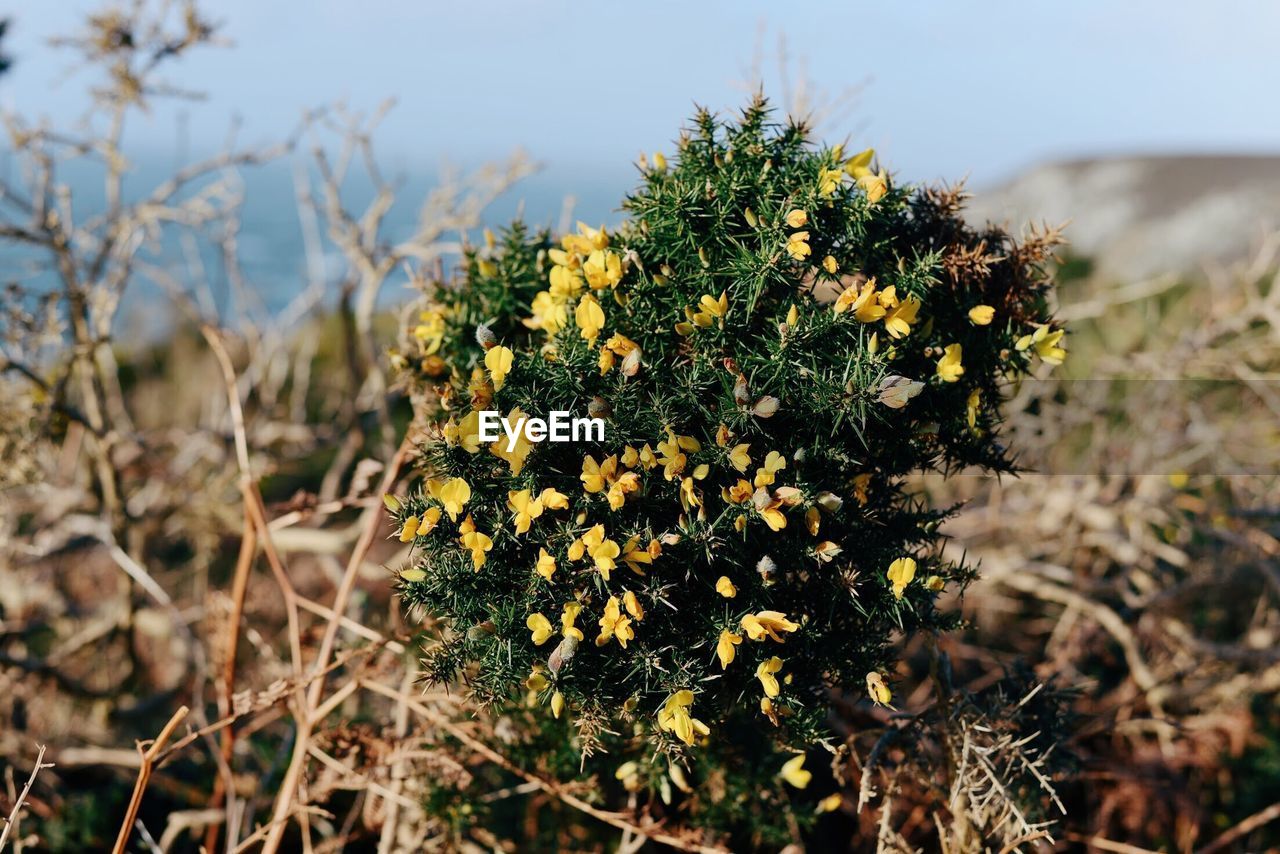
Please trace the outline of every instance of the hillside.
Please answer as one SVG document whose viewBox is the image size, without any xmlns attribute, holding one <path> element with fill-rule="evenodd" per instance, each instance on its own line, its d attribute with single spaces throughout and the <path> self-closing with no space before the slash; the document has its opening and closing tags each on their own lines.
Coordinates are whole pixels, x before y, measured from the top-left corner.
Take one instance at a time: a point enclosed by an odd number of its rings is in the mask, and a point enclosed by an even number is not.
<svg viewBox="0 0 1280 854">
<path fill-rule="evenodd" d="M 997 187 L 975 191 L 969 212 L 970 219 L 1013 223 L 1030 221 L 1071 222 L 1067 233 L 1073 252 L 1095 258 L 1097 274 L 1105 278 L 1132 280 L 1164 272 L 1197 270 L 1207 261 L 1231 261 L 1247 256 L 1265 234 L 1280 228 L 1280 156 L 1136 156 L 1065 161 L 1038 166 Z"/>
</svg>

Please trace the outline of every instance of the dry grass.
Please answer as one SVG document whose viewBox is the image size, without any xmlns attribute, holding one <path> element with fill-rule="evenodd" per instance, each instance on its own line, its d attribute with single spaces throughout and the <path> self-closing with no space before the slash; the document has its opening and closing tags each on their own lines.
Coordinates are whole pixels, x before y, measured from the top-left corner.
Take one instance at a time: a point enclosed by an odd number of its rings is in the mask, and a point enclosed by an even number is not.
<svg viewBox="0 0 1280 854">
<path fill-rule="evenodd" d="M 470 850 L 514 850 L 501 828 L 472 828 L 430 802 L 432 782 L 471 780 L 483 766 L 503 769 L 511 783 L 482 797 L 564 816 L 563 849 L 639 848 L 647 842 L 704 851 L 694 835 L 598 804 L 588 786 L 538 777 L 504 757 L 505 722 L 471 712 L 460 695 L 416 686 L 418 642 L 432 620 L 406 625 L 387 572 L 404 558 L 382 521 L 380 494 L 397 490 L 416 435 L 408 403 L 387 377 L 377 298 L 393 280 L 439 277 L 457 232 L 475 226 L 486 203 L 530 168 L 522 158 L 451 182 L 423 202 L 419 229 L 399 243 L 382 234 L 396 191 L 379 175 L 372 137 L 378 119 L 319 112 L 281 149 L 231 152 L 190 167 L 133 203 L 123 200 L 122 115 L 167 88 L 155 70 L 214 36 L 198 18 L 143 5 L 128 15 L 99 18 L 72 44 L 106 70 L 101 134 L 80 140 L 7 116 L 11 140 L 30 168 L 25 186 L 0 185 L 0 238 L 19 244 L 54 296 L 7 299 L 0 323 L 0 748 L 6 772 L 0 849 L 130 850 Z M 1253 849 L 1278 844 L 1280 638 L 1280 434 L 1280 286 L 1275 279 L 1278 239 L 1248 264 L 1189 287 L 1167 279 L 1118 288 L 1082 284 L 1065 294 L 1064 315 L 1073 320 L 1071 374 L 1026 384 L 1017 398 L 1014 440 L 1034 473 L 1000 483 L 969 477 L 920 484 L 937 499 L 967 502 L 948 528 L 952 547 L 980 560 L 984 577 L 959 604 L 970 624 L 934 651 L 911 650 L 904 682 L 921 686 L 894 717 L 840 701 L 833 724 L 847 736 L 832 765 L 847 783 L 841 821 L 822 843 L 857 850 L 1033 851 L 1064 843 L 1108 851 Z M 312 250 L 336 249 L 346 261 L 333 301 L 317 277 L 282 314 L 212 315 L 204 270 L 150 253 L 151 237 L 176 230 L 220 255 L 237 294 L 252 292 L 236 261 L 240 169 L 307 143 L 315 182 L 299 181 L 298 200 Z M 113 339 L 122 293 L 145 283 L 165 294 L 188 323 L 165 344 L 131 348 Z M 73 156 L 99 165 L 108 204 L 96 217 L 76 222 L 60 169 Z M 366 208 L 350 210 L 340 188 L 359 169 L 376 189 Z M 1074 769 L 1048 770 L 1070 754 Z"/>
</svg>

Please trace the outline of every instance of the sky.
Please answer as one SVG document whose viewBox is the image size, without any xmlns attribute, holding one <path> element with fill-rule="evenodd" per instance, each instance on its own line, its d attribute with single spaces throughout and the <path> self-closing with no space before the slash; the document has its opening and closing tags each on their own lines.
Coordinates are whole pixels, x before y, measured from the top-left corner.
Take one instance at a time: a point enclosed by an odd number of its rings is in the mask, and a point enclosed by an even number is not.
<svg viewBox="0 0 1280 854">
<path fill-rule="evenodd" d="M 756 0 L 628 3 L 536 2 L 447 3 L 394 0 L 216 0 L 202 6 L 232 45 L 195 54 L 170 74 L 170 82 L 207 93 L 201 104 L 165 105 L 131 128 L 134 149 L 158 157 L 175 150 L 180 116 L 185 113 L 193 148 L 216 148 L 237 116 L 243 141 L 266 142 L 285 135 L 306 109 L 342 99 L 354 110 L 369 110 L 391 96 L 398 102 L 378 136 L 388 164 L 411 173 L 434 169 L 444 160 L 466 165 L 524 148 L 572 191 L 598 182 L 629 181 L 629 165 L 640 151 L 668 150 L 695 103 L 726 111 L 744 102 L 754 58 L 763 48 L 766 90 L 779 93 L 777 39 L 786 38 L 791 78 L 803 75 L 830 96 L 858 87 L 849 116 L 823 128 L 829 139 L 876 146 L 887 166 L 911 179 L 969 176 L 976 186 L 997 181 L 1033 164 L 1064 157 L 1139 152 L 1280 152 L 1280 111 L 1265 107 L 1280 80 L 1280 51 L 1274 50 L 1280 4 L 1231 0 L 1214 3 L 1083 0 L 1068 2 L 813 2 L 788 6 Z M 83 13 L 103 5 L 82 0 L 0 0 L 0 14 L 13 19 L 5 49 L 16 65 L 0 83 L 0 106 L 73 123 L 83 112 L 87 72 L 73 68 L 70 55 L 46 46 L 49 37 L 75 28 Z"/>
</svg>

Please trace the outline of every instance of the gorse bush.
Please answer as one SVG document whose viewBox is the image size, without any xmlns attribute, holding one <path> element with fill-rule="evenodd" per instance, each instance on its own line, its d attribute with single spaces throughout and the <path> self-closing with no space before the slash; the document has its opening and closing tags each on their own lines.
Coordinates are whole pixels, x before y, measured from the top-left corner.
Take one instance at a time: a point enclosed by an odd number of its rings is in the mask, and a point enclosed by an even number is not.
<svg viewBox="0 0 1280 854">
<path fill-rule="evenodd" d="M 938 557 L 936 526 L 944 514 L 907 494 L 903 479 L 921 471 L 1012 470 L 1011 458 L 996 440 L 1000 402 L 1012 379 L 1066 354 L 1047 310 L 1049 238 L 1017 242 L 999 229 L 973 230 L 961 221 L 959 192 L 898 186 L 867 152 L 815 147 L 802 123 L 776 124 L 761 100 L 730 123 L 700 112 L 671 157 L 642 162 L 640 187 L 622 204 L 628 218 L 613 233 L 583 225 L 557 242 L 517 224 L 466 254 L 459 281 L 434 288 L 409 348 L 395 357 L 420 390 L 431 432 L 422 450 L 422 490 L 387 501 L 414 560 L 399 576 L 404 600 L 442 619 L 443 630 L 426 651 L 425 676 L 432 682 L 463 680 L 473 697 L 528 724 L 522 761 L 552 776 L 597 771 L 610 790 L 684 806 L 690 821 L 751 844 L 779 842 L 816 810 L 779 808 L 832 790 L 818 746 L 838 752 L 826 724 L 833 697 L 889 705 L 894 695 L 895 638 L 947 629 L 954 619 L 934 607 L 940 593 L 962 591 L 974 572 Z M 481 411 L 496 411 L 514 422 L 558 410 L 605 419 L 603 442 L 481 441 Z"/>
</svg>

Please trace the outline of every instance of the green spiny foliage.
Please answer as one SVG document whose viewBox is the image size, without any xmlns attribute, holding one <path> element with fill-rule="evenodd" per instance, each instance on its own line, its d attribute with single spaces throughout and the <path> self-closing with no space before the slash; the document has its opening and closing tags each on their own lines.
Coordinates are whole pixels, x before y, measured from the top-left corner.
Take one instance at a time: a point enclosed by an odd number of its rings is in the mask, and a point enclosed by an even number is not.
<svg viewBox="0 0 1280 854">
<path fill-rule="evenodd" d="M 839 148 L 817 148 L 802 124 L 776 125 L 762 99 L 728 123 L 702 111 L 682 137 L 671 166 L 657 156 L 624 206 L 628 218 L 614 234 L 583 226 L 557 243 L 518 224 L 466 254 L 461 281 L 437 288 L 401 364 L 424 395 L 424 416 L 440 425 L 422 450 L 422 491 L 387 503 L 416 557 L 400 580 L 405 600 L 442 618 L 446 629 L 426 655 L 426 678 L 437 683 L 464 679 L 471 695 L 544 731 L 527 743 L 561 746 L 528 761 L 550 773 L 596 770 L 628 789 L 680 800 L 691 821 L 753 844 L 779 842 L 814 809 L 782 810 L 809 780 L 795 756 L 825 741 L 832 693 L 888 704 L 897 636 L 949 627 L 934 602 L 943 589 L 963 590 L 973 571 L 938 558 L 936 526 L 944 514 L 913 499 L 902 486 L 906 475 L 971 466 L 1010 471 L 1012 462 L 995 439 L 1002 393 L 1038 360 L 1057 364 L 1064 354 L 1046 306 L 1051 235 L 1018 243 L 1000 230 L 973 231 L 959 218 L 960 193 L 895 185 L 869 152 L 847 159 Z M 515 418 L 563 410 L 606 420 L 603 442 L 488 444 L 479 439 L 479 413 L 487 409 Z"/>
</svg>

